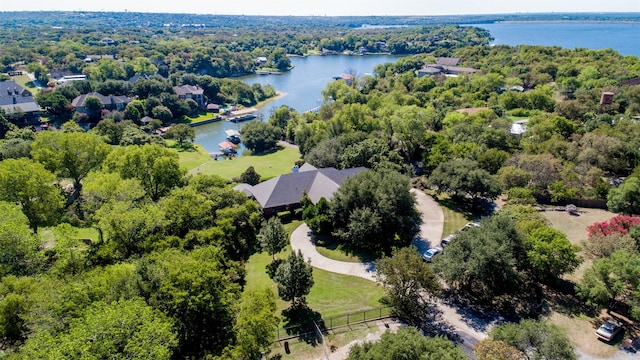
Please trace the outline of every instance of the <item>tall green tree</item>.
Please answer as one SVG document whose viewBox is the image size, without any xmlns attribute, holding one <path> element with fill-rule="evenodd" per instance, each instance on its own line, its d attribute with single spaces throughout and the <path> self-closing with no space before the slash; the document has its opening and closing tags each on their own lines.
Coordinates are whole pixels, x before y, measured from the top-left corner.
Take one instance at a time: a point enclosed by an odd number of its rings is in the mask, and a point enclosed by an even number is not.
<svg viewBox="0 0 640 360">
<path fill-rule="evenodd" d="M 275 261 L 274 255 L 284 249 L 288 243 L 287 233 L 278 217 L 272 217 L 263 225 L 258 236 L 262 250 L 267 252 Z"/>
<path fill-rule="evenodd" d="M 166 194 L 173 188 L 183 183 L 183 176 L 185 172 L 180 168 L 178 156 L 176 152 L 156 144 L 148 144 L 141 146 L 129 146 L 117 148 L 109 154 L 104 163 L 105 170 L 108 172 L 118 172 L 123 179 L 136 178 L 145 189 L 148 195 L 155 201 Z"/>
<path fill-rule="evenodd" d="M 3 255 L 0 258 L 0 278 L 9 275 L 13 275 L 20 276 L 33 274 L 43 267 L 45 258 L 39 250 L 40 242 L 29 227 L 29 223 L 27 218 L 21 211 L 20 207 L 12 203 L 4 202 L 0 202 L 0 237 L 0 253 Z"/>
<path fill-rule="evenodd" d="M 475 228 L 469 229 L 457 235 L 454 241 L 449 244 L 443 254 L 434 260 L 437 270 L 448 284 L 463 295 L 479 302 L 489 302 L 498 296 L 513 293 L 522 287 L 526 268 L 526 255 L 524 251 L 523 240 L 510 217 L 503 214 L 497 214 L 482 223 L 482 228 Z"/>
<path fill-rule="evenodd" d="M 529 264 L 534 278 L 544 282 L 549 281 L 553 282 L 564 274 L 569 273 L 576 269 L 581 262 L 580 258 L 577 254 L 580 249 L 579 246 L 571 244 L 563 232 L 547 226 L 543 226 L 532 230 L 528 235 L 526 240 L 527 254 Z"/>
<path fill-rule="evenodd" d="M 345 180 L 334 196 L 330 203 L 329 217 L 333 226 L 333 235 L 349 246 L 374 252 L 389 253 L 392 248 L 406 246 L 410 243 L 419 230 L 420 215 L 416 209 L 414 196 L 410 193 L 409 179 L 395 171 L 387 170 L 375 171 L 365 170 Z"/>
<path fill-rule="evenodd" d="M 233 340 L 233 326 L 236 315 L 235 306 L 240 295 L 240 284 L 243 280 L 241 268 L 237 263 L 230 261 L 219 247 L 205 246 L 186 253 L 174 249 L 154 253 L 142 259 L 139 265 L 139 271 L 143 287 L 143 293 L 151 306 L 161 310 L 175 320 L 178 338 L 178 346 L 174 354 L 174 358 L 204 358 L 208 355 L 220 354 Z"/>
<path fill-rule="evenodd" d="M 56 222 L 60 215 L 63 205 L 63 197 L 57 184 L 56 176 L 45 169 L 43 165 L 22 157 L 21 159 L 8 159 L 0 162 L 0 201 L 5 201 L 19 205 L 34 232 L 41 226 L 50 225 Z"/>
<path fill-rule="evenodd" d="M 495 199 L 501 192 L 501 184 L 485 170 L 480 168 L 476 162 L 468 159 L 455 159 L 440 164 L 428 178 L 429 183 L 440 191 L 450 192 L 454 195 L 467 195 L 473 198 L 482 198 Z"/>
<path fill-rule="evenodd" d="M 610 211 L 627 214 L 640 214 L 640 179 L 634 176 L 630 176 L 619 186 L 610 190 L 607 197 L 607 206 Z"/>
<path fill-rule="evenodd" d="M 234 328 L 236 338 L 234 346 L 226 350 L 222 357 L 232 359 L 236 359 L 249 360 L 261 358 L 264 354 L 268 354 L 273 343 L 276 339 L 276 333 L 280 319 L 275 314 L 277 308 L 275 295 L 271 289 L 267 288 L 260 289 L 248 289 L 243 292 L 240 301 L 237 318 Z"/>
<path fill-rule="evenodd" d="M 620 250 L 615 252 L 608 257 L 594 260 L 593 265 L 585 271 L 584 275 L 577 287 L 577 293 L 587 304 L 601 308 L 608 308 L 617 301 L 625 303 L 631 306 L 631 313 L 634 318 L 640 318 L 640 255 L 636 253 Z"/>
<path fill-rule="evenodd" d="M 195 138 L 195 130 L 191 127 L 185 124 L 177 124 L 170 127 L 164 136 L 170 139 L 174 139 L 178 141 L 180 147 L 182 147 L 184 141 L 189 140 L 193 142 Z"/>
<path fill-rule="evenodd" d="M 106 233 L 107 244 L 98 243 L 97 246 L 105 246 L 113 251 L 110 255 L 117 259 L 126 259 L 135 254 L 141 254 L 150 249 L 153 249 L 152 236 L 163 233 L 164 218 L 164 214 L 157 205 L 153 204 L 137 207 L 130 203 L 121 201 L 104 206 L 97 212 L 96 217 L 98 220 L 98 227 Z"/>
<path fill-rule="evenodd" d="M 32 157 L 37 161 L 42 163 L 48 170 L 58 174 L 58 176 L 65 178 L 71 178 L 76 189 L 80 192 L 82 188 L 82 181 L 90 171 L 99 169 L 106 158 L 111 149 L 98 135 L 90 133 L 78 132 L 63 133 L 61 132 L 41 132 L 32 144 Z"/>
<path fill-rule="evenodd" d="M 240 131 L 244 145 L 254 153 L 260 153 L 273 148 L 282 135 L 282 131 L 278 128 L 267 123 L 254 121 L 248 123 L 242 127 Z"/>
<path fill-rule="evenodd" d="M 395 250 L 391 257 L 383 257 L 376 262 L 376 266 L 378 280 L 384 285 L 385 292 L 382 302 L 387 305 L 393 307 L 395 314 L 412 325 L 417 326 L 421 325 L 428 313 L 429 305 L 439 293 L 440 285 L 436 275 L 413 247 L 406 247 Z"/>
<path fill-rule="evenodd" d="M 277 268 L 274 280 L 278 285 L 278 296 L 285 301 L 292 301 L 293 306 L 306 303 L 305 297 L 310 291 L 314 283 L 312 269 L 311 265 L 305 261 L 300 249 L 298 252 L 291 253 L 284 262 Z"/>
<path fill-rule="evenodd" d="M 260 182 L 261 176 L 256 172 L 254 166 L 250 166 L 241 174 L 240 178 L 240 182 L 248 184 L 252 186 L 258 184 Z"/>
</svg>

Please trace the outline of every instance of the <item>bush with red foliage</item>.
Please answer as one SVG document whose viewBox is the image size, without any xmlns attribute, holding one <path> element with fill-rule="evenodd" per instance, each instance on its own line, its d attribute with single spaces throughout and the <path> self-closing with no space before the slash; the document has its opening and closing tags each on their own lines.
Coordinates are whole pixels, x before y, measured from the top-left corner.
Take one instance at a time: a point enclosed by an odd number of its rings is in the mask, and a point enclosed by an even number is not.
<svg viewBox="0 0 640 360">
<path fill-rule="evenodd" d="M 588 226 L 587 228 L 589 237 L 596 235 L 602 236 L 602 237 L 619 233 L 623 234 L 627 234 L 631 228 L 640 225 L 640 216 L 617 215 L 612 218 L 608 221 L 601 222 L 597 222 Z"/>
</svg>

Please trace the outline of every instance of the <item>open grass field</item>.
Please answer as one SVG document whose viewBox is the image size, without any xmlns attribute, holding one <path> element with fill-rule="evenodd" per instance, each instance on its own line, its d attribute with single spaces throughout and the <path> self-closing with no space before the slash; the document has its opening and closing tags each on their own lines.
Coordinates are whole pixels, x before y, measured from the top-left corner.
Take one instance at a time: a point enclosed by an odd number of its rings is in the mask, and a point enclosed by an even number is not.
<svg viewBox="0 0 640 360">
<path fill-rule="evenodd" d="M 286 147 L 280 147 L 270 152 L 258 155 L 247 155 L 247 154 L 227 160 L 223 159 L 215 160 L 198 145 L 196 145 L 197 153 L 180 152 L 180 164 L 192 174 L 211 174 L 220 176 L 227 179 L 232 179 L 241 175 L 249 166 L 253 166 L 263 180 L 272 178 L 276 176 L 290 172 L 296 160 L 300 160 L 300 154 L 297 149 Z"/>
</svg>

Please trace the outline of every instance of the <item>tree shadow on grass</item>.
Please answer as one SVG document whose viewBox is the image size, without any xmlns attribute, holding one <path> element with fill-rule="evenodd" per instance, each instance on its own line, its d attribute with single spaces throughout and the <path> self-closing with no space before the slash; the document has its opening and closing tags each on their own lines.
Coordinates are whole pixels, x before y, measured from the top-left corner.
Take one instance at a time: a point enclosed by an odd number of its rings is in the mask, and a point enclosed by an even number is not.
<svg viewBox="0 0 640 360">
<path fill-rule="evenodd" d="M 300 335 L 299 338 L 306 343 L 314 346 L 318 345 L 318 338 L 314 323 L 315 322 L 323 333 L 327 333 L 322 319 L 320 313 L 309 308 L 304 301 L 297 301 L 290 307 L 282 311 L 282 314 L 284 318 L 286 334 L 291 335 Z"/>
<path fill-rule="evenodd" d="M 274 146 L 276 147 L 264 151 L 259 153 L 250 152 L 250 155 L 253 156 L 259 157 L 268 155 L 273 154 L 279 151 L 284 149 L 282 146 L 278 145 Z"/>
<path fill-rule="evenodd" d="M 358 249 L 354 249 L 347 246 L 341 243 L 334 238 L 330 236 L 326 235 L 314 235 L 314 241 L 317 247 L 322 247 L 334 251 L 341 252 L 347 255 L 358 258 L 360 262 L 372 262 L 379 258 L 381 255 Z"/>
</svg>

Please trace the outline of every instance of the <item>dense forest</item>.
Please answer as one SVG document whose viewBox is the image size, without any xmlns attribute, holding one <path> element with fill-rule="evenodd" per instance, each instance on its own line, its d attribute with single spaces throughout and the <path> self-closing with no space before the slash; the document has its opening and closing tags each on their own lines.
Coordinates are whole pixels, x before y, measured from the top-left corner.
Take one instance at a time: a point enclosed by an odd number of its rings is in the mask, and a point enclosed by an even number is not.
<svg viewBox="0 0 640 360">
<path fill-rule="evenodd" d="M 182 168 L 177 151 L 150 130 L 195 112 L 194 101 L 179 99 L 170 89 L 182 85 L 199 86 L 208 102 L 250 106 L 276 95 L 273 88 L 247 85 L 230 77 L 255 71 L 258 56 L 276 66 L 289 55 L 351 51 L 388 52 L 408 55 L 393 63 L 378 65 L 371 76 L 330 82 L 323 92 L 326 102 L 317 113 L 300 114 L 286 106 L 276 110 L 268 121 L 251 123 L 241 130 L 244 141 L 262 144 L 282 139 L 297 145 L 305 161 L 317 167 L 369 168 L 345 182 L 331 202 L 302 200 L 303 208 L 286 215 L 304 219 L 316 235 L 330 237 L 349 250 L 376 255 L 386 290 L 404 283 L 399 268 L 418 277 L 419 286 L 407 290 L 408 298 L 388 290 L 382 300 L 410 324 L 425 329 L 429 301 L 440 295 L 439 275 L 456 293 L 476 304 L 489 305 L 507 314 L 528 317 L 539 315 L 545 287 L 556 285 L 582 262 L 580 250 L 544 220 L 533 206 L 542 202 L 558 204 L 587 200 L 626 215 L 640 214 L 640 59 L 613 51 L 534 46 L 489 46 L 490 35 L 484 30 L 457 24 L 359 30 L 353 18 L 294 18 L 286 30 L 270 31 L 284 17 L 261 29 L 253 19 L 238 18 L 238 28 L 224 26 L 226 18 L 186 15 L 117 13 L 121 25 L 102 29 L 105 13 L 58 13 L 38 18 L 29 13 L 1 13 L 0 62 L 5 72 L 31 72 L 45 87 L 34 97 L 50 122 L 62 124 L 57 131 L 34 131 L 16 126 L 22 114 L 0 112 L 0 258 L 0 357 L 11 359 L 107 358 L 200 359 L 254 359 L 268 353 L 281 319 L 276 312 L 276 295 L 269 287 L 246 289 L 248 257 L 264 250 L 274 259 L 266 270 L 278 286 L 278 296 L 292 306 L 285 315 L 305 307 L 305 297 L 314 283 L 311 269 L 299 252 L 282 259 L 274 257 L 288 242 L 278 217 L 266 220 L 257 202 L 232 189 L 230 180 L 213 175 L 193 175 Z M 620 216 L 608 223 L 594 225 L 583 247 L 593 264 L 575 285 L 578 300 L 597 310 L 617 301 L 630 306 L 630 317 L 640 318 L 639 275 L 640 228 L 636 216 Z M 478 227 L 461 233 L 431 267 L 409 245 L 417 233 L 420 222 L 409 187 L 447 194 L 458 204 L 475 212 L 502 195 L 508 205 Z M 532 351 L 509 343 L 509 333 L 551 334 L 563 351 L 571 345 L 552 326 L 524 321 L 519 328 L 497 327 L 490 339 L 514 345 L 508 351 Z M 125 109 L 110 111 L 97 105 L 81 115 L 70 103 L 79 95 L 94 92 L 132 97 Z M 423 340 L 412 329 L 399 333 L 436 354 L 462 358 L 461 352 L 443 339 Z M 453 62 L 467 70 L 457 74 L 424 75 L 440 62 Z M 87 75 L 87 79 L 59 87 L 51 75 L 57 71 Z M 382 347 L 357 346 L 352 358 L 383 353 Z M 261 177 L 248 171 L 241 178 L 257 182 Z M 194 136 L 175 130 L 179 143 Z M 95 125 L 87 132 L 77 124 L 88 121 Z M 153 124 L 140 124 L 144 116 L 155 118 Z M 98 60 L 84 61 L 92 55 L 111 55 Z M 554 356 L 572 358 L 573 352 Z M 627 15 L 609 15 L 618 21 Z M 272 149 L 253 146 L 255 152 Z"/>
</svg>

